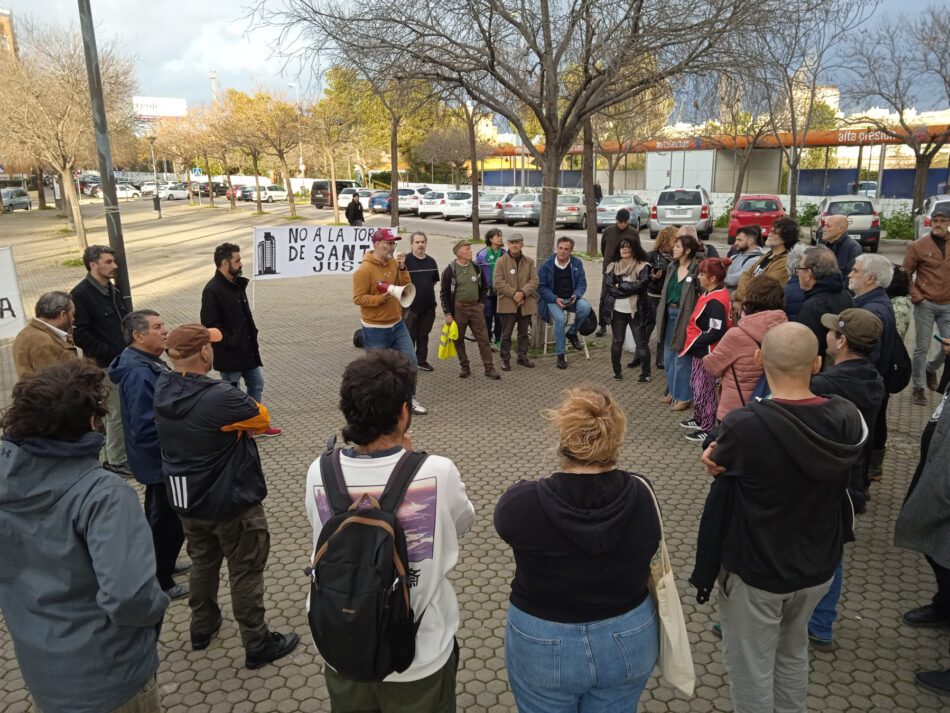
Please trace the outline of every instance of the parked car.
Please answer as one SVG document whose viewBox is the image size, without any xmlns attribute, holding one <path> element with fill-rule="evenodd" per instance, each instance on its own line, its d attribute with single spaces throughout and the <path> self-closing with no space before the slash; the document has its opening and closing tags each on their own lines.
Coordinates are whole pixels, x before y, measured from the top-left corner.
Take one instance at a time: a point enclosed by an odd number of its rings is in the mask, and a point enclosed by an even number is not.
<svg viewBox="0 0 950 713">
<path fill-rule="evenodd" d="M 933 196 L 927 199 L 924 204 L 914 218 L 914 239 L 922 237 L 930 232 L 931 224 L 931 218 L 935 209 L 939 206 L 944 211 L 946 215 L 950 215 L 950 195 L 945 194 Z"/>
<path fill-rule="evenodd" d="M 662 228 L 673 225 L 694 225 L 701 240 L 708 240 L 715 220 L 712 203 L 707 191 L 699 184 L 692 188 L 673 188 L 667 187 L 660 193 L 655 204 L 651 207 L 650 218 L 650 237 L 654 239 Z"/>
<path fill-rule="evenodd" d="M 87 195 L 91 195 L 91 188 L 98 187 L 102 180 L 97 176 L 91 175 L 89 176 L 82 176 L 79 180 L 80 192 Z"/>
<path fill-rule="evenodd" d="M 233 193 L 235 200 L 241 200 L 240 195 L 241 191 L 246 187 L 242 184 L 232 184 L 232 188 L 225 192 L 225 197 L 230 199 L 233 191 Z"/>
<path fill-rule="evenodd" d="M 579 194 L 559 194 L 557 197 L 557 204 L 555 220 L 555 227 L 559 224 L 567 226 L 574 226 L 585 230 L 587 226 L 586 204 L 583 195 Z"/>
<path fill-rule="evenodd" d="M 330 179 L 317 179 L 312 182 L 311 187 L 310 201 L 313 206 L 319 208 L 332 208 L 332 202 Z M 357 187 L 356 181 L 347 179 L 337 179 L 335 183 L 337 197 L 346 188 L 353 188 Z"/>
<path fill-rule="evenodd" d="M 206 183 L 200 184 L 199 192 L 201 196 L 209 196 L 213 189 L 215 196 L 226 196 L 228 189 L 226 183 L 215 182 L 210 184 Z"/>
<path fill-rule="evenodd" d="M 537 225 L 540 219 L 541 205 L 541 193 L 522 193 L 513 195 L 509 201 L 504 204 L 504 217 L 507 225 L 512 226 L 519 222 L 526 222 L 530 225 Z"/>
<path fill-rule="evenodd" d="M 448 221 L 454 218 L 471 218 L 473 196 L 471 191 L 450 191 L 446 193 L 446 199 L 442 214 L 444 220 Z"/>
<path fill-rule="evenodd" d="M 4 212 L 11 211 L 18 209 L 31 210 L 31 199 L 27 190 L 23 188 L 3 188 L 0 192 L 0 196 L 2 196 L 2 208 Z"/>
<path fill-rule="evenodd" d="M 880 223 L 879 214 L 872 200 L 866 197 L 851 195 L 825 197 L 820 203 L 816 216 L 818 220 L 811 228 L 811 245 L 816 244 L 821 237 L 826 218 L 831 215 L 845 215 L 848 219 L 848 229 L 846 236 L 859 242 L 862 247 L 869 247 L 872 252 L 877 252 L 880 240 Z"/>
<path fill-rule="evenodd" d="M 262 185 L 260 188 L 260 197 L 263 202 L 273 203 L 276 200 L 287 200 L 287 191 L 283 186 L 273 184 L 269 185 Z M 253 201 L 257 199 L 257 191 L 256 187 L 252 186 L 247 188 L 250 192 L 250 198 L 242 198 L 242 200 L 249 200 Z"/>
<path fill-rule="evenodd" d="M 144 196 L 153 195 L 157 188 L 161 188 L 164 184 L 160 181 L 157 185 L 154 181 L 146 181 L 141 184 L 141 194 Z"/>
<path fill-rule="evenodd" d="M 338 208 L 345 208 L 352 200 L 352 196 L 354 193 L 358 193 L 360 197 L 360 202 L 364 209 L 365 210 L 368 206 L 368 201 L 373 192 L 371 189 L 359 188 L 346 188 L 338 195 Z"/>
<path fill-rule="evenodd" d="M 159 194 L 160 199 L 166 200 L 189 199 L 189 193 L 185 184 L 177 183 L 170 183 L 160 189 Z"/>
<path fill-rule="evenodd" d="M 442 215 L 446 199 L 446 193 L 441 191 L 434 191 L 430 190 L 421 198 L 418 212 L 418 216 L 423 219 L 431 215 Z"/>
<path fill-rule="evenodd" d="M 398 197 L 399 213 L 403 212 L 418 213 L 421 199 L 424 197 L 425 193 L 420 191 L 420 189 L 410 188 L 398 188 Z"/>
<path fill-rule="evenodd" d="M 369 200 L 369 208 L 372 213 L 387 213 L 391 212 L 391 191 L 385 190 L 378 190 L 373 193 Z"/>
<path fill-rule="evenodd" d="M 630 222 L 638 231 L 649 226 L 650 207 L 637 195 L 615 194 L 602 197 L 601 201 L 597 206 L 597 227 L 599 231 L 606 226 L 615 224 L 617 211 L 625 208 L 631 215 Z"/>
<path fill-rule="evenodd" d="M 857 194 L 873 198 L 877 196 L 878 185 L 877 181 L 858 181 Z"/>
<path fill-rule="evenodd" d="M 728 227 L 728 243 L 732 244 L 739 228 L 750 225 L 759 225 L 764 235 L 768 234 L 774 221 L 786 215 L 779 197 L 775 195 L 742 195 L 738 200 L 730 215 Z"/>
<path fill-rule="evenodd" d="M 478 212 L 480 221 L 488 221 L 493 220 L 501 222 L 504 221 L 504 205 L 515 193 L 480 193 L 478 203 Z"/>
</svg>

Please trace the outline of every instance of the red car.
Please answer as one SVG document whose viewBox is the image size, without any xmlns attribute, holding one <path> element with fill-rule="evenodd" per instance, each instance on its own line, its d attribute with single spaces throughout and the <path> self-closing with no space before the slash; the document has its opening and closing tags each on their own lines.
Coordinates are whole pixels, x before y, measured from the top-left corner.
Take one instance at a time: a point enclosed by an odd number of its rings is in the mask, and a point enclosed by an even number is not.
<svg viewBox="0 0 950 713">
<path fill-rule="evenodd" d="M 774 221 L 786 215 L 779 197 L 775 195 L 742 195 L 739 199 L 732 211 L 728 225 L 728 243 L 733 244 L 737 230 L 743 226 L 757 224 L 762 230 L 763 235 L 767 235 Z"/>
</svg>

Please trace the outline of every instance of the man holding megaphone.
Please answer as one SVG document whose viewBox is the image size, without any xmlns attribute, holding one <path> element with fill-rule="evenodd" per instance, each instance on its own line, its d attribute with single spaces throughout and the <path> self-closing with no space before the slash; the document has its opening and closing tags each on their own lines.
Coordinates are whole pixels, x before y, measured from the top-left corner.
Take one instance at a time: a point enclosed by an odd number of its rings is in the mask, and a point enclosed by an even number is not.
<svg viewBox="0 0 950 713">
<path fill-rule="evenodd" d="M 373 249 L 366 252 L 360 265 L 353 276 L 353 300 L 360 308 L 364 346 L 367 351 L 378 349 L 395 349 L 407 354 L 414 368 L 418 367 L 415 351 L 410 334 L 402 318 L 402 310 L 411 304 L 415 294 L 405 262 L 405 254 L 395 251 L 395 242 L 402 239 L 390 229 L 380 228 L 372 235 Z M 414 414 L 425 414 L 428 410 L 421 406 L 415 397 L 414 388 L 411 406 Z"/>
</svg>

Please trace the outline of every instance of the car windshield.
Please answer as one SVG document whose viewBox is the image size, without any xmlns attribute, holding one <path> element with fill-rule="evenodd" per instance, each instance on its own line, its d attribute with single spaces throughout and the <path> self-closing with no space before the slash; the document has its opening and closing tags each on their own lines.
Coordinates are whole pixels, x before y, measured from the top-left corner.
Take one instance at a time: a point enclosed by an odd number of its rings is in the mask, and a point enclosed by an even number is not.
<svg viewBox="0 0 950 713">
<path fill-rule="evenodd" d="M 446 197 L 451 200 L 471 200 L 471 194 L 463 192 L 449 192 Z"/>
<path fill-rule="evenodd" d="M 660 194 L 657 201 L 657 206 L 689 206 L 700 205 L 702 202 L 699 191 L 683 190 L 678 190 L 674 191 L 665 191 Z"/>
<path fill-rule="evenodd" d="M 431 191 L 425 194 L 425 199 L 427 200 L 436 199 L 440 199 L 444 198 L 444 194 L 441 192 L 433 192 Z"/>
<path fill-rule="evenodd" d="M 415 189 L 398 189 L 398 195 L 403 196 L 412 195 L 415 193 Z"/>
<path fill-rule="evenodd" d="M 602 205 L 629 205 L 633 204 L 634 200 L 633 196 L 616 195 L 611 196 L 605 196 L 600 203 Z"/>
<path fill-rule="evenodd" d="M 534 201 L 539 199 L 538 194 L 517 194 L 511 198 L 511 202 L 527 202 Z"/>
<path fill-rule="evenodd" d="M 389 197 L 390 197 L 391 192 L 389 191 L 378 191 L 374 193 L 373 192 L 372 197 L 380 198 Z"/>
<path fill-rule="evenodd" d="M 582 202 L 580 196 L 574 195 L 559 195 L 557 201 L 558 205 L 571 204 L 578 204 Z"/>
<path fill-rule="evenodd" d="M 777 201 L 770 199 L 751 199 L 741 201 L 736 210 L 747 212 L 773 212 L 779 210 Z"/>
<path fill-rule="evenodd" d="M 480 194 L 480 200 L 487 202 L 494 202 L 503 200 L 505 198 L 504 194 Z"/>
<path fill-rule="evenodd" d="M 828 213 L 834 215 L 873 215 L 873 208 L 871 203 L 867 201 L 848 201 L 846 202 L 834 202 L 829 204 Z"/>
</svg>

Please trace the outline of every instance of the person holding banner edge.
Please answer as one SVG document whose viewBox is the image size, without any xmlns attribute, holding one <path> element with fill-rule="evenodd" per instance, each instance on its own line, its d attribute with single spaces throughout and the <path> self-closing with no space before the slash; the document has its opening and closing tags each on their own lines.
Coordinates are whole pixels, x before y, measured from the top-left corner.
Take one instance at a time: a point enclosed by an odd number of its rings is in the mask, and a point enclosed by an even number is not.
<svg viewBox="0 0 950 713">
<path fill-rule="evenodd" d="M 365 252 L 362 262 L 353 275 L 353 302 L 360 307 L 360 312 L 365 350 L 395 349 L 407 355 L 412 363 L 414 372 L 418 371 L 418 363 L 412 339 L 402 316 L 401 288 L 411 284 L 404 253 L 396 253 L 395 242 L 402 239 L 390 229 L 380 228 L 372 234 L 373 249 Z M 412 413 L 422 415 L 429 411 L 417 401 L 414 386 L 411 404 Z"/>
</svg>

